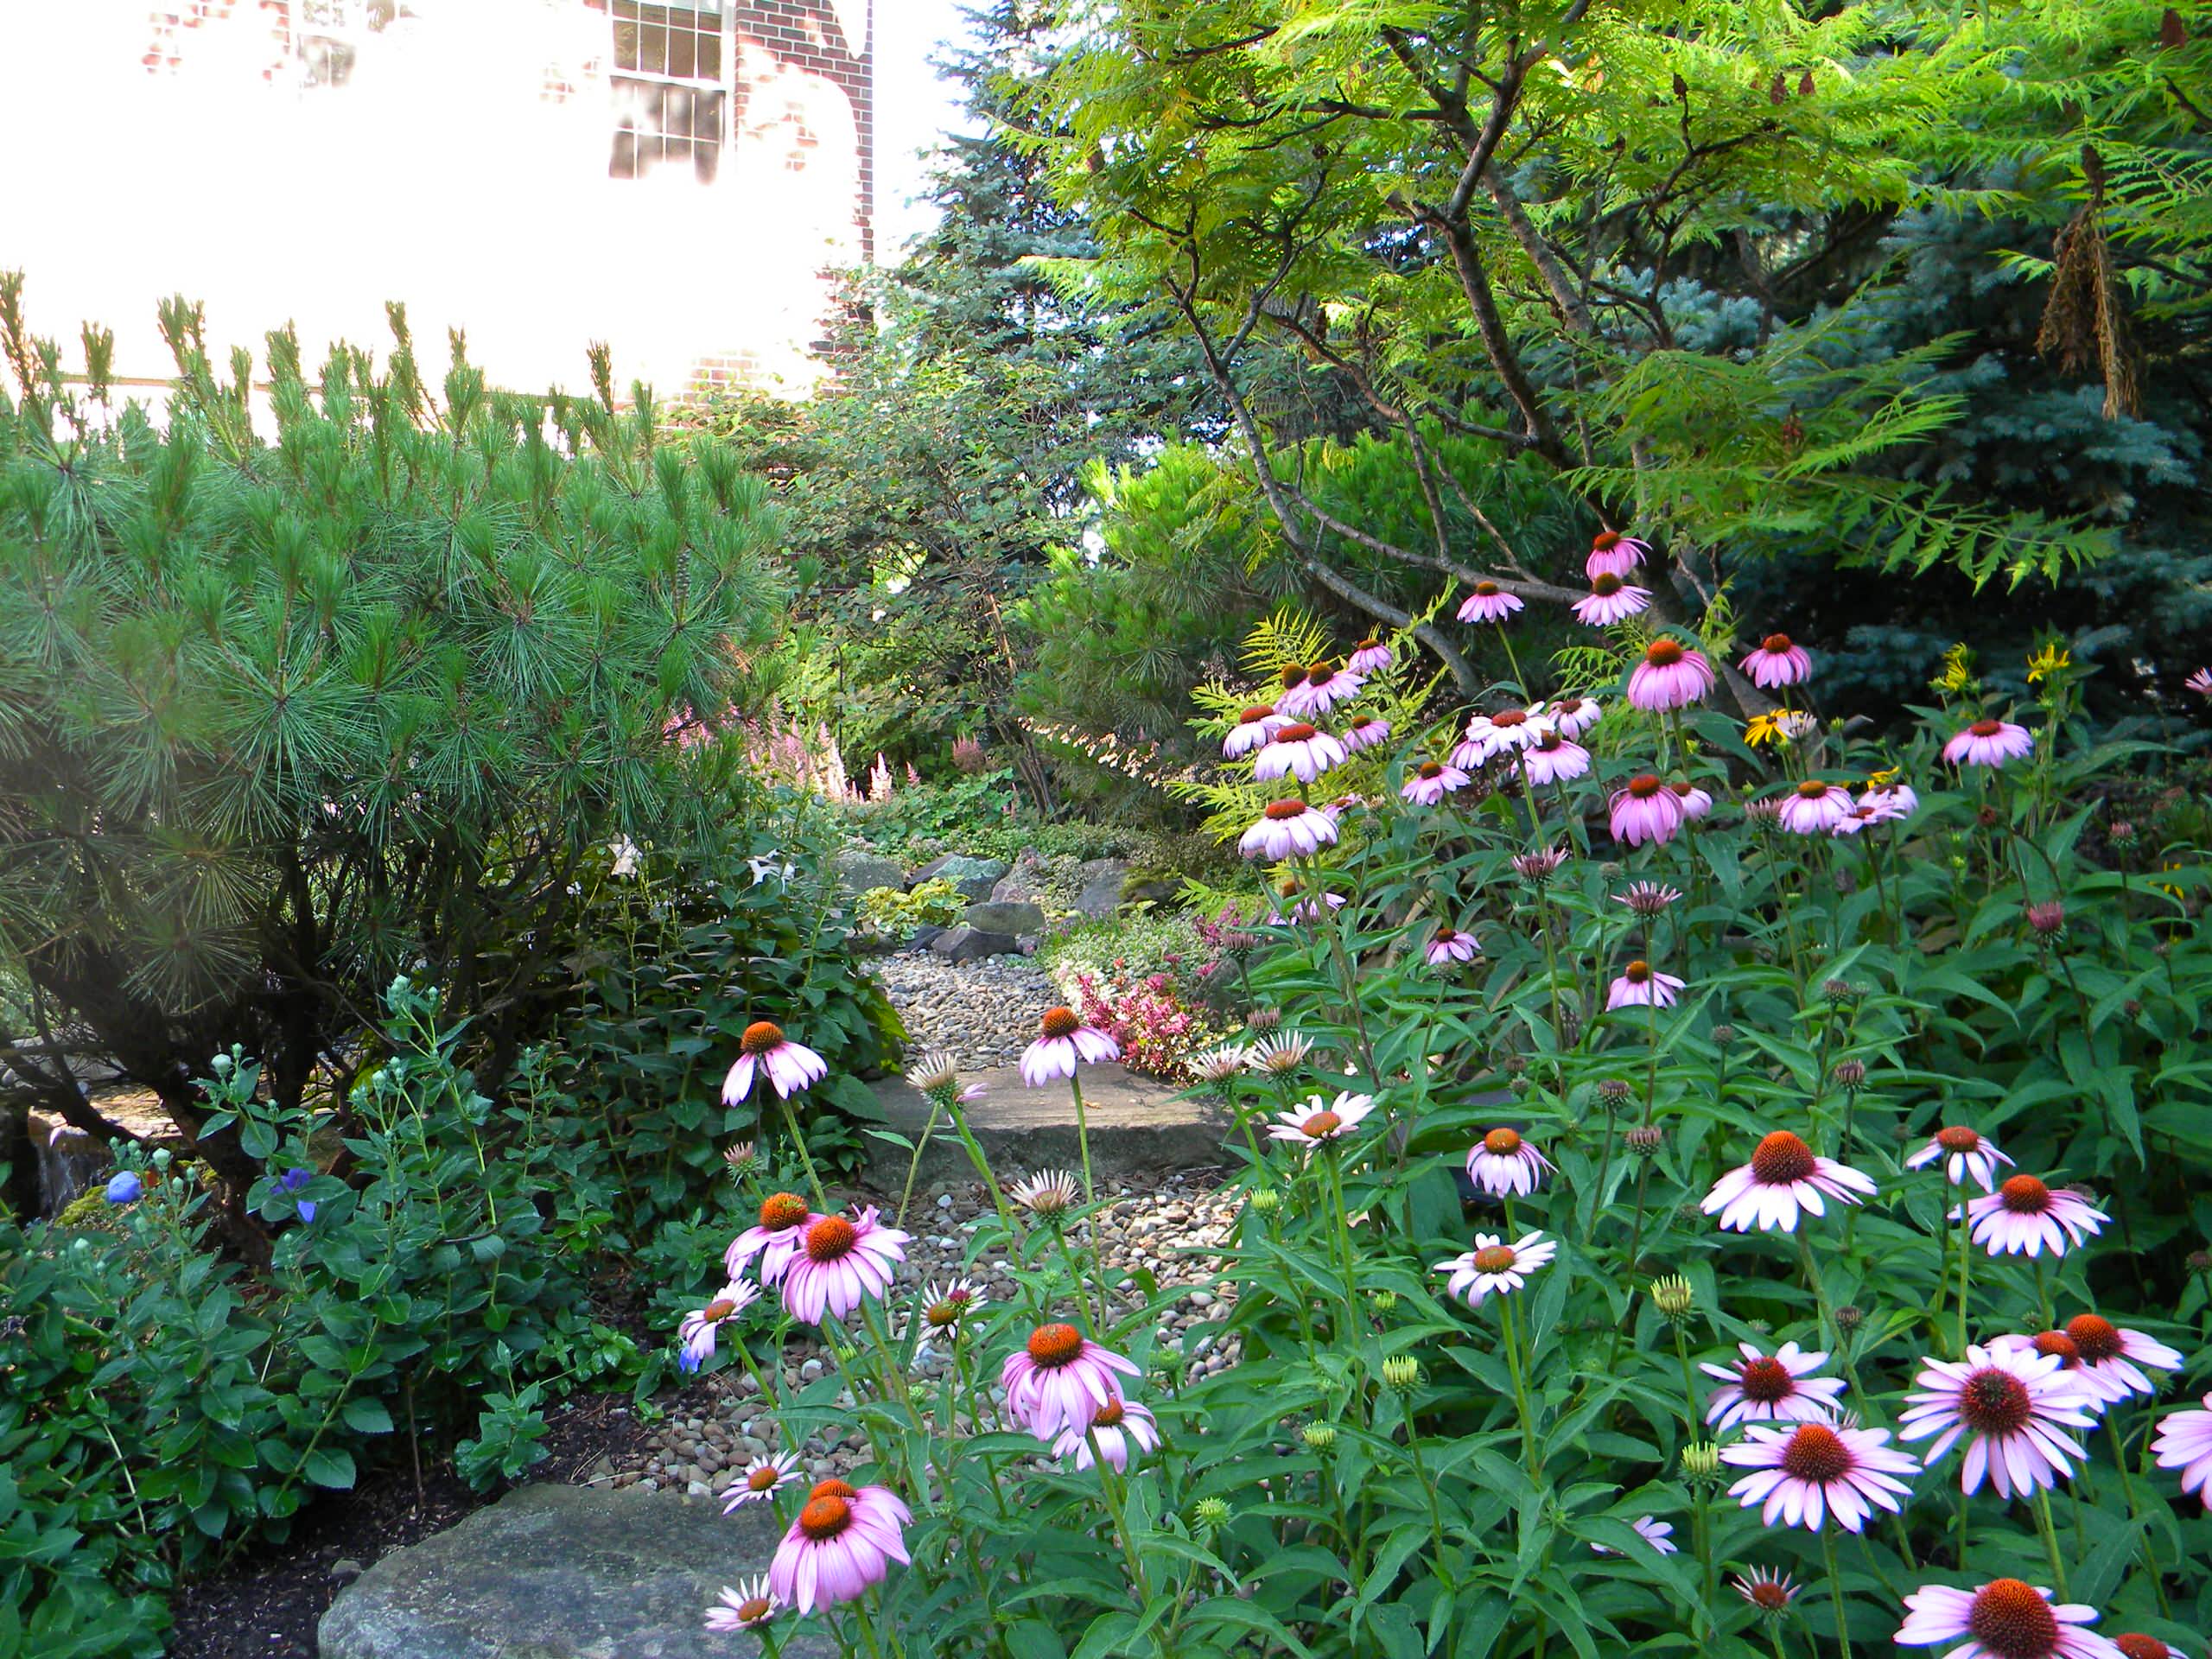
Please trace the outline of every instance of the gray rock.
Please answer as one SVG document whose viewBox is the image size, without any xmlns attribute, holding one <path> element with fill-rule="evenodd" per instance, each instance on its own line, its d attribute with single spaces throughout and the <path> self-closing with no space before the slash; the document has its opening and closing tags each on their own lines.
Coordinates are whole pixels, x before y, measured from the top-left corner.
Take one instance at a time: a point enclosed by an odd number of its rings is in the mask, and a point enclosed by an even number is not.
<svg viewBox="0 0 2212 1659">
<path fill-rule="evenodd" d="M 1018 950 L 1018 944 L 1012 935 L 982 931 L 963 925 L 945 931 L 931 942 L 930 950 L 954 963 L 969 962 L 980 957 L 1013 954 Z"/>
<path fill-rule="evenodd" d="M 1077 874 L 1082 883 L 1074 907 L 1086 917 L 1099 918 L 1112 916 L 1122 902 L 1124 887 L 1132 868 L 1127 860 L 1108 858 L 1086 861 L 1079 866 Z"/>
<path fill-rule="evenodd" d="M 751 1642 L 706 1634 L 702 1616 L 720 1589 L 766 1567 L 779 1535 L 766 1505 L 749 1506 L 725 1517 L 715 1499 L 543 1484 L 525 1487 L 422 1543 L 391 1552 L 339 1595 L 318 1628 L 321 1659 L 717 1659 L 751 1649 Z M 802 1624 L 787 1625 L 781 1651 L 795 1659 L 823 1659 L 836 1650 L 824 1636 Z"/>
<path fill-rule="evenodd" d="M 931 924 L 918 924 L 906 943 L 910 948 L 919 949 L 930 946 L 946 931 L 944 927 Z"/>
<path fill-rule="evenodd" d="M 1003 860 L 975 858 L 959 855 L 945 855 L 931 861 L 912 874 L 913 885 L 940 878 L 951 882 L 963 897 L 971 901 L 988 901 L 996 883 L 1008 873 L 1009 867 Z"/>
<path fill-rule="evenodd" d="M 989 898 L 995 902 L 1037 902 L 1046 895 L 1048 872 L 1045 861 L 1034 849 L 1026 849 L 1017 855 L 1012 869 L 995 884 Z"/>
<path fill-rule="evenodd" d="M 996 900 L 969 905 L 962 918 L 964 925 L 979 931 L 1014 935 L 1041 931 L 1046 924 L 1043 909 L 1034 903 Z"/>
<path fill-rule="evenodd" d="M 904 868 L 896 861 L 858 849 L 848 849 L 838 854 L 833 863 L 839 886 L 846 892 L 855 894 L 880 887 L 903 889 L 906 884 Z"/>
</svg>

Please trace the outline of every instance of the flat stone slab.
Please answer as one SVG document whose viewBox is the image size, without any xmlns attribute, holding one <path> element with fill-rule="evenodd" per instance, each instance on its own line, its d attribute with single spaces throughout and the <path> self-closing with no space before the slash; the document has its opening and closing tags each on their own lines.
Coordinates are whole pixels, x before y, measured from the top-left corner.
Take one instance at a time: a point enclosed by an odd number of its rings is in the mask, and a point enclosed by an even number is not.
<svg viewBox="0 0 2212 1659">
<path fill-rule="evenodd" d="M 1179 1096 L 1172 1084 L 1130 1073 L 1117 1064 L 1084 1066 L 1081 1075 L 1095 1179 L 1137 1182 L 1176 1172 L 1220 1166 L 1232 1122 L 1217 1109 Z M 1072 1099 L 1065 1080 L 1033 1090 L 1023 1084 L 1017 1068 L 1009 1066 L 964 1076 L 962 1082 L 982 1084 L 986 1096 L 965 1109 L 970 1128 L 1003 1185 L 1039 1168 L 1080 1169 L 1080 1148 Z M 918 1179 L 924 1185 L 973 1179 L 973 1166 L 949 1122 L 941 1120 L 922 1158 Z M 871 1084 L 891 1128 L 918 1141 L 931 1110 L 925 1096 L 899 1077 Z M 893 1145 L 871 1140 L 870 1173 L 877 1187 L 896 1192 L 905 1179 L 910 1154 Z"/>
<path fill-rule="evenodd" d="M 390 1552 L 339 1595 L 317 1630 L 321 1659 L 721 1659 L 759 1650 L 753 1636 L 707 1634 L 703 1617 L 720 1589 L 766 1567 L 781 1532 L 766 1505 L 748 1505 L 725 1517 L 716 1499 L 543 1484 L 524 1487 L 422 1543 Z M 783 1653 L 795 1659 L 828 1659 L 836 1650 L 817 1621 L 790 1621 L 779 1624 Z"/>
</svg>

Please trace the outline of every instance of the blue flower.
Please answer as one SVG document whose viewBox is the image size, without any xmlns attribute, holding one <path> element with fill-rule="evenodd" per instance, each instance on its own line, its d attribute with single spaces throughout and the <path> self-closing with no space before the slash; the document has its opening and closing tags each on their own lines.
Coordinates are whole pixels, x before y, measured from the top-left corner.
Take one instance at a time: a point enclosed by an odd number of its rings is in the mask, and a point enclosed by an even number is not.
<svg viewBox="0 0 2212 1659">
<path fill-rule="evenodd" d="M 105 1199 L 111 1205 L 123 1205 L 137 1201 L 143 1195 L 143 1186 L 140 1175 L 134 1172 L 126 1170 L 118 1173 L 111 1179 L 105 1188 Z"/>
<path fill-rule="evenodd" d="M 313 1179 L 313 1172 L 307 1168 L 296 1166 L 286 1171 L 277 1182 L 279 1190 L 287 1193 L 297 1192 Z"/>
<path fill-rule="evenodd" d="M 314 1221 L 318 1207 L 316 1201 L 310 1199 L 302 1199 L 297 1202 L 296 1208 L 297 1213 L 302 1222 L 310 1224 Z"/>
</svg>

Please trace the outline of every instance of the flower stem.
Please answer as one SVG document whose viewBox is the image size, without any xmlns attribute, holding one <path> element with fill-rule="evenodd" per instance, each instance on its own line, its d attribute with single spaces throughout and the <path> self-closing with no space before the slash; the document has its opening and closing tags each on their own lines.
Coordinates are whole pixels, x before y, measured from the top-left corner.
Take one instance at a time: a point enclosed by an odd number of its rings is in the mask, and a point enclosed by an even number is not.
<svg viewBox="0 0 2212 1659">
<path fill-rule="evenodd" d="M 903 1226 L 917 1179 L 920 1161 L 926 1150 L 938 1122 L 939 1107 L 933 1095 L 924 1129 L 914 1147 L 894 1220 L 894 1225 Z"/>
<path fill-rule="evenodd" d="M 1843 1659 L 1850 1659 L 1852 1650 L 1847 1629 L 1847 1606 L 1842 1581 L 1837 1560 L 1833 1525 L 1823 1525 L 1821 1529 L 1824 1559 L 1829 1581 L 1837 1637 Z"/>
<path fill-rule="evenodd" d="M 824 1213 L 830 1210 L 825 1191 L 788 1096 L 779 1095 L 779 1105 L 789 1132 L 805 1172 L 817 1209 Z"/>
<path fill-rule="evenodd" d="M 2062 1601 L 2067 1598 L 2068 1591 L 2064 1564 L 2056 1537 L 2050 1509 L 2049 1488 L 2038 1487 L 2037 1497 L 2038 1523 L 2044 1540 L 2053 1580 Z"/>
<path fill-rule="evenodd" d="M 1525 1462 L 1533 1484 L 1539 1479 L 1541 1465 L 1525 1380 L 1510 1291 L 1500 1294 L 1499 1301 L 1504 1343 L 1522 1435 Z"/>
</svg>

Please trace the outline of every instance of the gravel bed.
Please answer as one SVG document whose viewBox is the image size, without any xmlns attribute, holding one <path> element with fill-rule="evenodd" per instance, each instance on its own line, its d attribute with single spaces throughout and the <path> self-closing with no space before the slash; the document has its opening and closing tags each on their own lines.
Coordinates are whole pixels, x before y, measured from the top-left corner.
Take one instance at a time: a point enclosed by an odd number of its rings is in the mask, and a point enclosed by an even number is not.
<svg viewBox="0 0 2212 1659">
<path fill-rule="evenodd" d="M 976 1071 L 1014 1065 L 1037 1033 L 1037 1022 L 1045 1010 L 1061 1000 L 1045 971 L 1031 959 L 1017 956 L 987 957 L 957 965 L 925 949 L 886 955 L 871 964 L 907 1025 L 913 1053 L 941 1049 L 950 1053 L 963 1070 Z"/>
<path fill-rule="evenodd" d="M 1223 1263 L 1206 1251 L 1232 1236 L 1238 1205 L 1217 1186 L 1217 1171 L 1173 1177 L 1146 1192 L 1122 1187 L 1097 1217 L 1105 1261 L 1121 1312 L 1142 1304 L 1134 1274 L 1148 1268 L 1164 1292 L 1180 1286 L 1183 1293 L 1163 1310 L 1155 1333 L 1163 1349 L 1187 1352 L 1190 1376 L 1217 1371 L 1235 1363 L 1235 1344 L 1192 1336 L 1193 1328 L 1221 1319 L 1234 1305 L 1234 1291 L 1210 1286 Z M 722 1370 L 688 1391 L 679 1410 L 646 1433 L 628 1454 L 602 1459 L 588 1484 L 683 1491 L 696 1497 L 721 1493 L 752 1458 L 782 1449 L 771 1409 L 762 1406 L 758 1380 L 742 1365 Z M 1011 1297 L 1014 1289 L 1001 1254 L 993 1250 L 963 1268 L 969 1233 L 987 1200 L 981 1186 L 918 1194 L 906 1224 L 914 1236 L 893 1289 L 892 1308 L 897 1331 L 917 1308 L 925 1286 L 965 1274 L 994 1301 Z M 865 1438 L 856 1430 L 831 1440 L 815 1434 L 802 1447 L 802 1466 L 810 1480 L 848 1475 L 868 1457 Z M 803 1337 L 789 1343 L 782 1356 L 783 1383 L 791 1389 L 822 1376 L 830 1363 L 818 1342 Z M 918 1347 L 912 1376 L 924 1382 L 939 1378 L 951 1362 L 950 1353 L 925 1341 Z M 918 1402 L 930 1405 L 939 1396 L 934 1388 L 917 1390 Z M 995 1375 L 998 1354 L 984 1356 L 985 1371 Z"/>
</svg>

